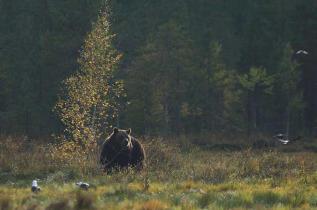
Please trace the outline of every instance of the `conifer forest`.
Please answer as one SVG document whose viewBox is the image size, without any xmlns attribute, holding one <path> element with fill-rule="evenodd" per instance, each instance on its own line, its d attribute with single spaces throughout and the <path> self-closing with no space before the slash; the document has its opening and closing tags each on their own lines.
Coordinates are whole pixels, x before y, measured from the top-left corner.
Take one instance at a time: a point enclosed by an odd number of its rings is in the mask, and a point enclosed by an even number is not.
<svg viewBox="0 0 317 210">
<path fill-rule="evenodd" d="M 75 0 L 0 0 L 0 209 L 232 209 L 287 209 L 294 208 L 313 209 L 317 207 L 317 0 Z M 137 145 L 142 154 L 142 172 L 135 170 L 134 165 L 109 173 L 103 168 L 100 154 L 106 155 L 103 142 L 119 132 L 127 137 L 128 151 Z M 75 183 L 86 181 L 91 184 L 88 192 L 78 189 Z M 31 183 L 38 183 L 43 191 L 33 192 L 38 186 L 34 184 L 31 193 Z"/>
<path fill-rule="evenodd" d="M 132 127 L 137 135 L 172 136 L 223 131 L 238 134 L 249 134 L 259 132 L 272 133 L 289 131 L 290 135 L 306 134 L 316 136 L 317 105 L 317 49 L 317 2 L 309 0 L 283 0 L 277 1 L 233 0 L 219 1 L 215 0 L 133 1 L 118 0 L 114 1 L 67 1 L 2 0 L 0 10 L 1 30 L 0 73 L 0 133 L 27 135 L 33 137 L 40 137 L 62 132 L 64 128 L 54 109 L 65 80 L 80 71 L 82 65 L 78 60 L 83 49 L 84 42 L 101 12 L 107 10 L 107 20 L 110 24 L 109 35 L 115 35 L 110 43 L 121 57 L 116 66 L 113 79 L 122 81 L 126 97 L 115 100 L 118 106 L 107 109 L 109 116 L 102 120 L 104 125 L 118 125 L 122 127 Z M 296 53 L 300 50 L 308 52 L 308 54 Z"/>
</svg>

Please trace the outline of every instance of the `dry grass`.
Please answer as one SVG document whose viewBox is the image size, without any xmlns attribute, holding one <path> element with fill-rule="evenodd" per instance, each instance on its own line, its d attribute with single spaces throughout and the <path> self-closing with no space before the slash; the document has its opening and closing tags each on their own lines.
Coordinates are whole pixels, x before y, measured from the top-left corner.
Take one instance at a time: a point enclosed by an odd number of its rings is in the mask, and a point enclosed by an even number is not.
<svg viewBox="0 0 317 210">
<path fill-rule="evenodd" d="M 291 208 L 317 208 L 317 202 L 317 154 L 312 152 L 284 153 L 272 148 L 272 150 L 246 149 L 239 151 L 219 151 L 211 149 L 192 146 L 187 142 L 182 145 L 164 143 L 159 139 L 144 140 L 143 144 L 147 153 L 146 168 L 147 174 L 145 187 L 145 178 L 142 173 L 127 169 L 116 174 L 108 175 L 100 172 L 97 162 L 98 152 L 92 154 L 90 159 L 83 165 L 73 162 L 65 165 L 55 157 L 47 154 L 53 146 L 33 142 L 24 137 L 9 137 L 1 140 L 0 149 L 1 162 L 0 169 L 0 208 L 11 209 L 100 209 L 106 207 L 110 209 L 177 209 L 224 208 L 272 208 L 276 209 Z M 40 178 L 39 183 L 43 191 L 35 195 L 30 192 L 30 183 L 33 178 Z M 78 191 L 74 183 L 78 181 L 87 181 L 92 186 L 88 192 Z"/>
</svg>

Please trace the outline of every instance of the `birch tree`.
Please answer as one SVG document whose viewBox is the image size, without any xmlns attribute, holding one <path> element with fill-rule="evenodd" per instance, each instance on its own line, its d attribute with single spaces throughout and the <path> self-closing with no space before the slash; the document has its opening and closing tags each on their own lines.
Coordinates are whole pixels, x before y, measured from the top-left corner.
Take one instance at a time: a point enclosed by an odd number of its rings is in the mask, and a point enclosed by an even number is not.
<svg viewBox="0 0 317 210">
<path fill-rule="evenodd" d="M 93 25 L 92 31 L 88 34 L 78 60 L 80 67 L 76 74 L 66 79 L 63 83 L 64 86 L 59 96 L 59 100 L 54 108 L 65 127 L 65 133 L 71 137 L 71 141 L 64 140 L 60 148 L 68 151 L 70 150 L 82 157 L 88 157 L 90 151 L 94 150 L 97 144 L 97 139 L 101 136 L 103 127 L 111 126 L 107 123 L 115 117 L 115 109 L 118 105 L 118 99 L 126 96 L 123 90 L 123 82 L 116 79 L 115 74 L 117 64 L 121 56 L 112 45 L 112 40 L 115 35 L 109 34 L 109 23 L 105 12 Z M 72 147 L 68 147 L 71 143 Z"/>
</svg>

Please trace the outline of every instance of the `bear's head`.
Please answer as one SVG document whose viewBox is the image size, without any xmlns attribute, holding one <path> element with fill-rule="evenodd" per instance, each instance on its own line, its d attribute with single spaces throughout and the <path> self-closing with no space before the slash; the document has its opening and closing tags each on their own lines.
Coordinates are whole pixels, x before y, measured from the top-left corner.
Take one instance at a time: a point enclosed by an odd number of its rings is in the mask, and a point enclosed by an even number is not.
<svg viewBox="0 0 317 210">
<path fill-rule="evenodd" d="M 122 130 L 115 127 L 111 136 L 111 138 L 113 141 L 117 150 L 131 150 L 133 147 L 130 134 L 131 134 L 131 130 L 130 128 L 127 130 Z"/>
</svg>

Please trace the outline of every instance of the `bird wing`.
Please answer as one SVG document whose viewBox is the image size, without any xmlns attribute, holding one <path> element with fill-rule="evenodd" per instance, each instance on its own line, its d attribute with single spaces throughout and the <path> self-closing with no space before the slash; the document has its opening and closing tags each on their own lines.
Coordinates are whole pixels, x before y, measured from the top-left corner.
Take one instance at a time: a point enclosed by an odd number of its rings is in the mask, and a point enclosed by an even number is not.
<svg viewBox="0 0 317 210">
<path fill-rule="evenodd" d="M 284 134 L 276 134 L 278 135 L 274 135 L 273 137 L 279 139 L 283 139 L 284 138 Z"/>
<path fill-rule="evenodd" d="M 288 140 L 278 139 L 277 140 L 279 141 L 283 143 L 283 144 L 287 144 L 289 141 Z"/>
<path fill-rule="evenodd" d="M 292 142 L 295 141 L 299 140 L 301 137 L 302 136 L 300 136 L 296 138 L 291 140 L 285 140 L 277 138 L 277 140 L 283 143 L 283 144 L 287 144 Z"/>
<path fill-rule="evenodd" d="M 302 136 L 298 136 L 298 137 L 291 140 L 292 141 L 296 141 L 302 138 L 300 137 Z"/>
<path fill-rule="evenodd" d="M 300 50 L 295 53 L 297 54 L 306 54 L 307 56 L 308 52 L 304 50 Z"/>
<path fill-rule="evenodd" d="M 89 184 L 88 183 L 80 182 L 75 184 L 80 187 L 86 186 L 84 187 L 89 187 Z"/>
</svg>

